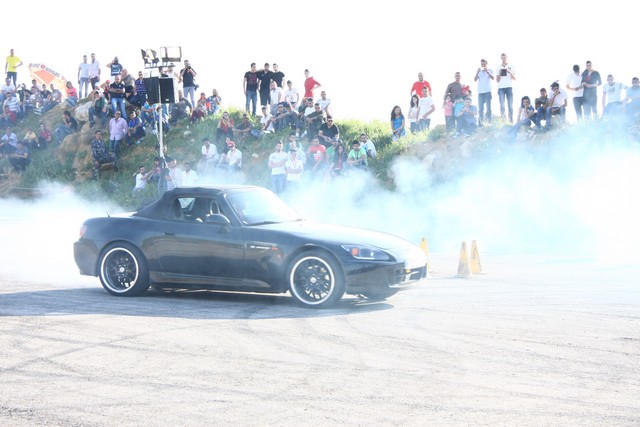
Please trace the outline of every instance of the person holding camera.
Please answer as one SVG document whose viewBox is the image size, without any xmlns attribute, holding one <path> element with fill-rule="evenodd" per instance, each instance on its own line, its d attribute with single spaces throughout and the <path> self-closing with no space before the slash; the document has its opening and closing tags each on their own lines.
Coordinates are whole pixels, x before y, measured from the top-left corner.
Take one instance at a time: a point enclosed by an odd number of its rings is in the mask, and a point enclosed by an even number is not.
<svg viewBox="0 0 640 427">
<path fill-rule="evenodd" d="M 485 118 L 485 105 L 486 107 L 486 114 L 487 122 L 491 123 L 492 116 L 491 109 L 491 105 L 492 97 L 491 93 L 492 87 L 492 82 L 494 79 L 494 72 L 488 66 L 488 61 L 485 59 L 481 59 L 480 65 L 473 80 L 477 82 L 479 115 L 478 122 L 479 126 L 482 126 Z"/>
<path fill-rule="evenodd" d="M 505 118 L 505 98 L 507 103 L 509 123 L 513 123 L 513 83 L 516 79 L 514 67 L 508 63 L 508 59 L 507 55 L 503 53 L 501 56 L 501 65 L 498 67 L 497 72 L 496 80 L 498 84 L 498 92 L 500 107 L 500 111 L 502 118 Z"/>
<path fill-rule="evenodd" d="M 195 92 L 198 86 L 195 81 L 195 78 L 197 74 L 195 70 L 191 66 L 188 60 L 184 60 L 184 67 L 179 73 L 181 81 L 183 85 L 183 90 L 184 96 L 190 98 L 192 106 L 196 105 L 195 98 Z"/>
</svg>

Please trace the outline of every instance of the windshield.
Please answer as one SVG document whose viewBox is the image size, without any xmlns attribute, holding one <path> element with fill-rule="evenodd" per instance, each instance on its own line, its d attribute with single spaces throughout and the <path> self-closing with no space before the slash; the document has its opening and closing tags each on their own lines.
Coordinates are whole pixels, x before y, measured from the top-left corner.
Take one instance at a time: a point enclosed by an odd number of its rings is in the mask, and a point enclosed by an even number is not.
<svg viewBox="0 0 640 427">
<path fill-rule="evenodd" d="M 299 220 L 300 216 L 288 205 L 272 192 L 264 189 L 257 188 L 253 189 L 232 192 L 226 195 L 226 199 L 231 207 L 244 224 L 253 225 L 272 223 L 290 222 Z"/>
</svg>

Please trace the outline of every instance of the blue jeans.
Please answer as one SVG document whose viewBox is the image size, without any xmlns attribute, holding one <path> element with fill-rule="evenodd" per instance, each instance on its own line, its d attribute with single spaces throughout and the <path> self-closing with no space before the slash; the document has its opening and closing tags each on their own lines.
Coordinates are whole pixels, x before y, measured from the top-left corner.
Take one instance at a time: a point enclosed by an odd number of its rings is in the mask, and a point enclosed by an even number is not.
<svg viewBox="0 0 640 427">
<path fill-rule="evenodd" d="M 251 102 L 252 104 L 252 115 L 254 116 L 256 115 L 257 103 L 258 99 L 257 90 L 247 90 L 246 93 L 246 107 L 245 109 L 247 113 L 249 112 L 250 104 Z"/>
<path fill-rule="evenodd" d="M 111 101 L 112 111 L 116 112 L 119 108 L 122 114 L 122 118 L 126 120 L 127 116 L 125 105 L 125 99 L 124 97 L 120 98 L 112 97 Z"/>
<path fill-rule="evenodd" d="M 508 116 L 509 120 L 512 124 L 513 120 L 513 92 L 511 86 L 506 88 L 499 88 L 498 91 L 500 107 L 500 112 L 502 117 L 505 118 L 505 96 L 507 100 Z"/>
<path fill-rule="evenodd" d="M 283 193 L 285 191 L 286 183 L 286 174 L 277 174 L 273 175 L 274 174 L 271 175 L 272 185 L 273 192 L 279 195 Z"/>
<path fill-rule="evenodd" d="M 430 122 L 431 122 L 430 118 L 426 118 L 428 119 L 420 119 L 418 125 L 419 132 L 420 131 L 429 130 L 430 126 Z"/>
<path fill-rule="evenodd" d="M 65 125 L 60 125 L 55 131 L 55 136 L 56 134 L 57 141 L 61 143 L 67 135 L 69 135 L 74 132 L 72 128 Z"/>
<path fill-rule="evenodd" d="M 183 86 L 183 93 L 184 97 L 190 99 L 192 105 L 194 109 L 196 105 L 195 100 L 195 87 L 193 86 Z"/>
<path fill-rule="evenodd" d="M 410 130 L 412 134 L 414 134 L 420 131 L 419 127 L 419 123 L 417 122 L 410 122 Z"/>
<path fill-rule="evenodd" d="M 79 85 L 78 94 L 80 98 L 83 98 L 83 86 L 84 88 L 84 97 L 87 97 L 89 94 L 89 90 L 90 80 L 87 76 L 86 78 L 82 77 L 80 79 Z"/>
<path fill-rule="evenodd" d="M 560 115 L 562 121 L 564 121 L 565 117 L 565 108 L 563 107 L 554 107 L 552 108 L 550 107 L 546 109 L 546 120 L 545 127 L 550 129 L 551 125 L 551 116 L 554 115 Z"/>
<path fill-rule="evenodd" d="M 94 117 L 98 117 L 101 118 L 101 123 L 103 127 L 106 123 L 107 119 L 107 113 L 100 110 L 96 111 L 95 107 L 90 107 L 88 112 L 90 125 L 94 125 L 95 121 Z"/>
<path fill-rule="evenodd" d="M 479 124 L 483 123 L 485 115 L 485 104 L 486 108 L 487 115 L 486 113 L 487 120 L 490 124 L 492 118 L 491 107 L 492 96 L 491 92 L 482 93 L 478 94 L 478 102 L 479 120 Z"/>
<path fill-rule="evenodd" d="M 115 156 L 115 158 L 118 158 L 119 148 L 119 147 L 121 140 L 110 140 L 109 145 L 109 149 Z"/>
</svg>

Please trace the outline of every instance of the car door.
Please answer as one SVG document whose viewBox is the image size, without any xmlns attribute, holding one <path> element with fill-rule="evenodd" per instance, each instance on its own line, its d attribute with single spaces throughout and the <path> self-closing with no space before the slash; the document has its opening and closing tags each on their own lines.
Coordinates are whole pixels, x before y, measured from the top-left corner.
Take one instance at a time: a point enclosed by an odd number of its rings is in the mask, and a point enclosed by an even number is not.
<svg viewBox="0 0 640 427">
<path fill-rule="evenodd" d="M 242 280 L 244 276 L 244 244 L 241 227 L 236 225 L 221 225 L 207 222 L 207 215 L 220 212 L 215 199 L 199 197 L 179 197 L 173 203 L 173 217 L 163 224 L 163 228 L 154 245 L 158 260 L 164 274 L 174 282 L 182 283 L 227 284 Z M 202 206 L 213 206 L 218 212 L 202 212 Z"/>
</svg>

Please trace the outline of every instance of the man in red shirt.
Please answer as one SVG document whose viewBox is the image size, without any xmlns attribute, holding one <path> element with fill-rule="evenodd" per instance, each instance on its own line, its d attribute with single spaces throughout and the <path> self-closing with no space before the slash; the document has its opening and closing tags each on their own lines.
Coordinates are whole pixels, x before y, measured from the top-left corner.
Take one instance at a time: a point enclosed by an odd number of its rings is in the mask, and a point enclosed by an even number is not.
<svg viewBox="0 0 640 427">
<path fill-rule="evenodd" d="M 423 95 L 422 90 L 425 86 L 428 90 L 428 96 L 431 96 L 431 92 L 432 92 L 429 82 L 424 80 L 423 73 L 419 71 L 418 76 L 418 81 L 415 82 L 412 87 L 410 95 L 413 96 L 415 93 L 420 99 Z"/>
<path fill-rule="evenodd" d="M 305 93 L 304 97 L 307 98 L 314 98 L 313 91 L 315 89 L 321 87 L 321 84 L 314 79 L 310 74 L 309 70 L 305 69 L 304 73 L 305 75 L 305 79 L 304 83 Z"/>
</svg>

